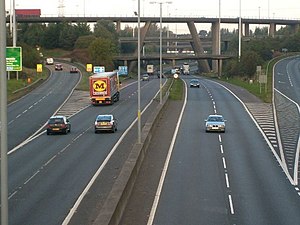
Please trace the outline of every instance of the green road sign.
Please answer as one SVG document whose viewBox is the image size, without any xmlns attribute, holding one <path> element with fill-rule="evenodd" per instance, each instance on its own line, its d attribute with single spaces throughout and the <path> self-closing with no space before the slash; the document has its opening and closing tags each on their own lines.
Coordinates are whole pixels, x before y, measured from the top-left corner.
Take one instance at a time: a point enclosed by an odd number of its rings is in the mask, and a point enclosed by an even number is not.
<svg viewBox="0 0 300 225">
<path fill-rule="evenodd" d="M 22 48 L 20 47 L 6 47 L 6 71 L 22 71 Z"/>
</svg>

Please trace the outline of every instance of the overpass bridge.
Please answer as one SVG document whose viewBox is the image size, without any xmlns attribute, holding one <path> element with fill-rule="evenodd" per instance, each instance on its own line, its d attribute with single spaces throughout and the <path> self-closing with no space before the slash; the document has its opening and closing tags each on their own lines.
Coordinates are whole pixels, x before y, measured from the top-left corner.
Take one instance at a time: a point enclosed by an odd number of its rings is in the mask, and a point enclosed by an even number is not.
<svg viewBox="0 0 300 225">
<path fill-rule="evenodd" d="M 162 17 L 162 23 L 186 23 L 190 32 L 192 39 L 190 42 L 198 62 L 199 71 L 208 72 L 212 70 L 220 74 L 222 61 L 223 60 L 221 56 L 217 59 L 213 58 L 212 68 L 211 69 L 206 59 L 201 58 L 201 55 L 205 55 L 203 44 L 199 37 L 195 24 L 202 23 L 211 24 L 212 42 L 212 55 L 218 55 L 221 41 L 219 36 L 219 32 L 221 24 L 239 24 L 239 18 L 222 18 L 218 18 L 196 17 Z M 116 23 L 117 31 L 121 29 L 121 23 L 137 23 L 137 17 L 111 17 L 91 16 L 79 17 L 81 16 L 72 17 L 49 17 L 45 16 L 37 17 L 32 17 L 29 16 L 17 18 L 17 23 L 54 23 L 65 22 L 78 23 L 80 22 L 95 23 L 100 20 L 109 20 Z M 243 35 L 249 36 L 250 32 L 250 24 L 269 25 L 269 36 L 274 37 L 277 25 L 286 25 L 291 26 L 295 33 L 298 31 L 300 26 L 300 20 L 268 19 L 257 19 L 241 18 Z M 133 57 L 137 57 L 138 50 L 141 52 L 146 40 L 146 35 L 149 29 L 151 23 L 160 23 L 160 17 L 141 17 L 140 20 L 144 25 L 141 29 L 141 49 L 136 49 Z M 133 66 L 134 62 L 129 67 L 129 71 Z M 9 22 L 9 16 L 6 21 Z"/>
</svg>

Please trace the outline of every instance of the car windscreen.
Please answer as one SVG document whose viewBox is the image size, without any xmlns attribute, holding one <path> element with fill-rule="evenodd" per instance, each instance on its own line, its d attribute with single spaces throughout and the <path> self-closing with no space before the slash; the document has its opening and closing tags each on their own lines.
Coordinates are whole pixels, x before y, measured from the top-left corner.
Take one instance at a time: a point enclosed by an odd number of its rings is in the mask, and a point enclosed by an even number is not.
<svg viewBox="0 0 300 225">
<path fill-rule="evenodd" d="M 48 123 L 51 124 L 63 124 L 64 122 L 65 121 L 61 118 L 51 118 Z"/>
<path fill-rule="evenodd" d="M 110 122 L 112 118 L 110 117 L 112 116 L 98 116 L 96 120 L 98 121 L 96 122 L 102 122 L 102 121 L 106 122 Z"/>
<path fill-rule="evenodd" d="M 223 118 L 221 117 L 210 117 L 209 116 L 208 121 L 213 122 L 213 121 L 216 122 L 222 122 L 223 120 Z"/>
</svg>

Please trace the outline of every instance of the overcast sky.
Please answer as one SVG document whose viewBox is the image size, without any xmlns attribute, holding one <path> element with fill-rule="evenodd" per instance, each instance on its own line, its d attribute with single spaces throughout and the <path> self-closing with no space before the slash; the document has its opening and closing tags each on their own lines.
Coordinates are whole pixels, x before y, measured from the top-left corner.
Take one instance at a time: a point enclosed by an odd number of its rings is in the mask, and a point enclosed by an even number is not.
<svg viewBox="0 0 300 225">
<path fill-rule="evenodd" d="M 83 16 L 133 16 L 135 11 L 137 11 L 137 0 L 15 0 L 16 8 L 28 9 L 33 8 L 41 9 L 42 15 L 47 16 L 56 16 L 59 14 L 66 16 L 76 15 Z M 241 13 L 242 17 L 251 18 L 271 18 L 294 19 L 300 20 L 300 0 L 221 0 L 221 17 L 239 17 L 239 6 L 241 1 Z M 219 0 L 166 0 L 172 2 L 171 4 L 163 4 L 163 16 L 206 17 L 219 17 Z M 140 0 L 141 8 L 141 16 L 159 16 L 159 4 L 150 4 L 151 0 Z M 6 0 L 6 9 L 9 9 L 11 5 L 10 0 Z M 158 0 L 153 0 L 157 2 L 167 2 Z"/>
</svg>

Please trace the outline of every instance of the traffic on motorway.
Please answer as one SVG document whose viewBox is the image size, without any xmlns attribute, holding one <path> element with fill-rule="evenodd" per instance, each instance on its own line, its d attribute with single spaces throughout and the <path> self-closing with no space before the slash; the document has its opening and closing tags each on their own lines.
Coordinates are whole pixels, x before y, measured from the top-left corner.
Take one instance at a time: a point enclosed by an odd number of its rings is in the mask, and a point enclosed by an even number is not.
<svg viewBox="0 0 300 225">
<path fill-rule="evenodd" d="M 239 92 L 222 83 L 191 75 L 178 76 L 184 81 L 186 93 L 180 117 L 175 120 L 160 122 L 161 129 L 171 123 L 177 124 L 177 129 L 170 131 L 174 135 L 164 150 L 161 145 L 155 146 L 160 141 L 153 141 L 154 148 L 167 153 L 168 157 L 157 170 L 164 172 L 154 179 L 155 156 L 147 171 L 147 176 L 140 176 L 141 186 L 134 191 L 124 212 L 122 219 L 123 224 L 287 224 L 297 224 L 300 220 L 299 211 L 300 207 L 298 181 L 298 167 L 299 113 L 298 109 L 299 99 L 297 92 L 300 59 L 296 57 L 278 62 L 274 70 L 275 116 L 264 103 L 239 98 Z M 121 90 L 117 87 L 103 99 L 105 83 L 102 79 L 90 80 L 90 84 L 93 89 L 85 98 L 89 104 L 67 117 L 67 112 L 80 107 L 75 104 L 70 108 L 62 107 L 71 96 L 81 76 L 80 71 L 71 75 L 72 68 L 68 65 L 63 65 L 63 71 L 56 71 L 54 64 L 49 66 L 52 72 L 48 81 L 28 95 L 9 106 L 9 137 L 17 137 L 9 140 L 9 215 L 11 224 L 89 224 L 99 213 L 96 206 L 89 209 L 88 215 L 77 208 L 98 177 L 100 192 L 96 198 L 98 206 L 103 205 L 117 176 L 130 151 L 132 144 L 136 142 L 136 132 L 132 128 L 137 120 L 137 81 L 125 84 Z M 159 91 L 159 79 L 150 77 L 149 81 L 141 83 L 142 124 L 146 124 L 146 119 L 159 103 L 153 100 Z M 190 79 L 198 79 L 200 88 L 190 88 Z M 266 124 L 266 118 L 274 118 L 274 125 Z M 74 214 L 80 215 L 80 219 L 72 220 Z M 152 188 L 145 191 L 145 185 Z M 265 121 L 259 122 L 263 116 Z M 90 97 L 95 97 L 91 103 Z M 272 142 L 275 136 L 277 142 Z M 127 142 L 122 142 L 127 137 Z"/>
<path fill-rule="evenodd" d="M 9 137 L 17 137 L 9 140 L 9 160 L 8 165 L 9 185 L 9 218 L 11 224 L 62 224 L 76 201 L 98 170 L 103 167 L 108 159 L 125 135 L 136 120 L 137 98 L 137 81 L 124 85 L 117 96 L 122 96 L 118 102 L 102 106 L 93 106 L 89 95 L 85 97 L 84 105 L 87 101 L 89 105 L 78 112 L 80 102 L 73 102 L 70 107 L 62 107 L 69 104 L 65 99 L 71 99 L 71 93 L 78 93 L 74 89 L 80 78 L 80 73 L 71 74 L 68 64 L 63 64 L 63 71 L 55 71 L 55 65 L 49 65 L 52 72 L 48 81 L 28 95 L 8 106 L 10 121 L 8 129 Z M 142 84 L 142 90 L 143 98 L 141 103 L 142 111 L 152 102 L 159 89 L 159 79 L 154 79 L 149 82 Z M 117 118 L 118 125 L 114 117 L 111 121 L 102 121 L 95 123 L 97 115 L 112 115 Z M 94 86 L 100 93 L 103 83 L 93 82 Z M 94 134 L 99 130 L 110 129 L 114 132 L 101 132 L 101 134 Z M 75 109 L 76 113 L 70 116 L 65 116 Z"/>
</svg>

